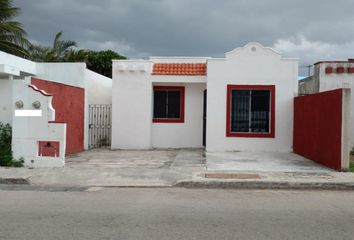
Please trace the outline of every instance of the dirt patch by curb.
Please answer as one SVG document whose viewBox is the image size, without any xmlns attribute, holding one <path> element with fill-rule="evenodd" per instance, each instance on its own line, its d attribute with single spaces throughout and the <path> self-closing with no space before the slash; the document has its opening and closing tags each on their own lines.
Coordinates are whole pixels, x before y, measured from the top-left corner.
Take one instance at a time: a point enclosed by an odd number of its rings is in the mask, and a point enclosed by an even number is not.
<svg viewBox="0 0 354 240">
<path fill-rule="evenodd" d="M 27 179 L 21 178 L 0 178 L 0 184 L 11 184 L 11 185 L 15 184 L 18 185 L 16 184 L 25 185 L 29 185 L 30 183 Z"/>
</svg>

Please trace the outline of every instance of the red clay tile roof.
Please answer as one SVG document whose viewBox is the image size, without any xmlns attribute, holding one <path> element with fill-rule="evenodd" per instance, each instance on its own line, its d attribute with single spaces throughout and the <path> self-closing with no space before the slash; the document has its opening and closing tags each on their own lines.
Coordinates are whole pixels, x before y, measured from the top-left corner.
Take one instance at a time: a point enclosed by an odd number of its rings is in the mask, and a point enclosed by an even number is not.
<svg viewBox="0 0 354 240">
<path fill-rule="evenodd" d="M 206 75 L 206 64 L 202 63 L 157 63 L 153 65 L 153 68 L 152 75 L 191 75 L 195 76 L 200 75 Z"/>
</svg>

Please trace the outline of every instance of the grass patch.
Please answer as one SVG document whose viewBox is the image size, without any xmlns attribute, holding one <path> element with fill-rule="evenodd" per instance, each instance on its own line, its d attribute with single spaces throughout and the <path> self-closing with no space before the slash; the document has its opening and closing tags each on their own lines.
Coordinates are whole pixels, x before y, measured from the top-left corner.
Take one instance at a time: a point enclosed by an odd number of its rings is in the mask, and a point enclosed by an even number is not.
<svg viewBox="0 0 354 240">
<path fill-rule="evenodd" d="M 350 163 L 349 170 L 352 172 L 354 172 L 354 151 L 352 151 L 350 157 Z"/>
<path fill-rule="evenodd" d="M 350 166 L 349 170 L 352 172 L 354 172 L 354 162 L 350 162 Z"/>
</svg>

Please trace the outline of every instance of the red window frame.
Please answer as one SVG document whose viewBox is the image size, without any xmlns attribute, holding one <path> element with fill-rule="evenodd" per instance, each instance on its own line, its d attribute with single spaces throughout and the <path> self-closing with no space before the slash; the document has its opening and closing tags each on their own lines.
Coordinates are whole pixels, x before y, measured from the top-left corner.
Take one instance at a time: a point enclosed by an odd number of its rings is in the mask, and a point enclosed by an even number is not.
<svg viewBox="0 0 354 240">
<path fill-rule="evenodd" d="M 274 138 L 275 136 L 275 98 L 276 90 L 275 85 L 227 85 L 227 89 L 226 110 L 226 136 L 229 137 L 245 137 L 266 138 Z M 270 100 L 270 106 L 271 112 L 270 121 L 270 132 L 268 133 L 249 133 L 235 132 L 231 132 L 231 96 L 232 90 L 269 90 L 271 95 Z"/>
<path fill-rule="evenodd" d="M 155 91 L 164 91 L 171 90 L 176 91 L 176 90 L 180 92 L 180 117 L 178 118 L 153 118 L 153 122 L 156 123 L 184 123 L 185 113 L 185 87 L 183 86 L 154 86 L 153 89 L 153 93 L 155 93 Z"/>
</svg>

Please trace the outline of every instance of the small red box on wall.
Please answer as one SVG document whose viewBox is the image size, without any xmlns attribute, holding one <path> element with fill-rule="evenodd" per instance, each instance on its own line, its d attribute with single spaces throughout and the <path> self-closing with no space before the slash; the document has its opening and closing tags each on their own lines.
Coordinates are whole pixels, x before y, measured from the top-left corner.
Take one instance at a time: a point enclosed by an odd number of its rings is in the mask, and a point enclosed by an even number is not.
<svg viewBox="0 0 354 240">
<path fill-rule="evenodd" d="M 56 141 L 38 141 L 38 156 L 51 157 L 59 157 L 60 153 L 60 142 Z"/>
<path fill-rule="evenodd" d="M 344 73 L 345 70 L 344 67 L 337 67 L 336 69 L 336 73 Z"/>
<path fill-rule="evenodd" d="M 349 72 L 347 73 L 354 73 L 354 67 L 348 67 L 347 71 Z"/>
<path fill-rule="evenodd" d="M 333 73 L 333 67 L 328 66 L 328 67 L 325 68 L 325 72 L 326 74 L 330 74 Z"/>
</svg>

